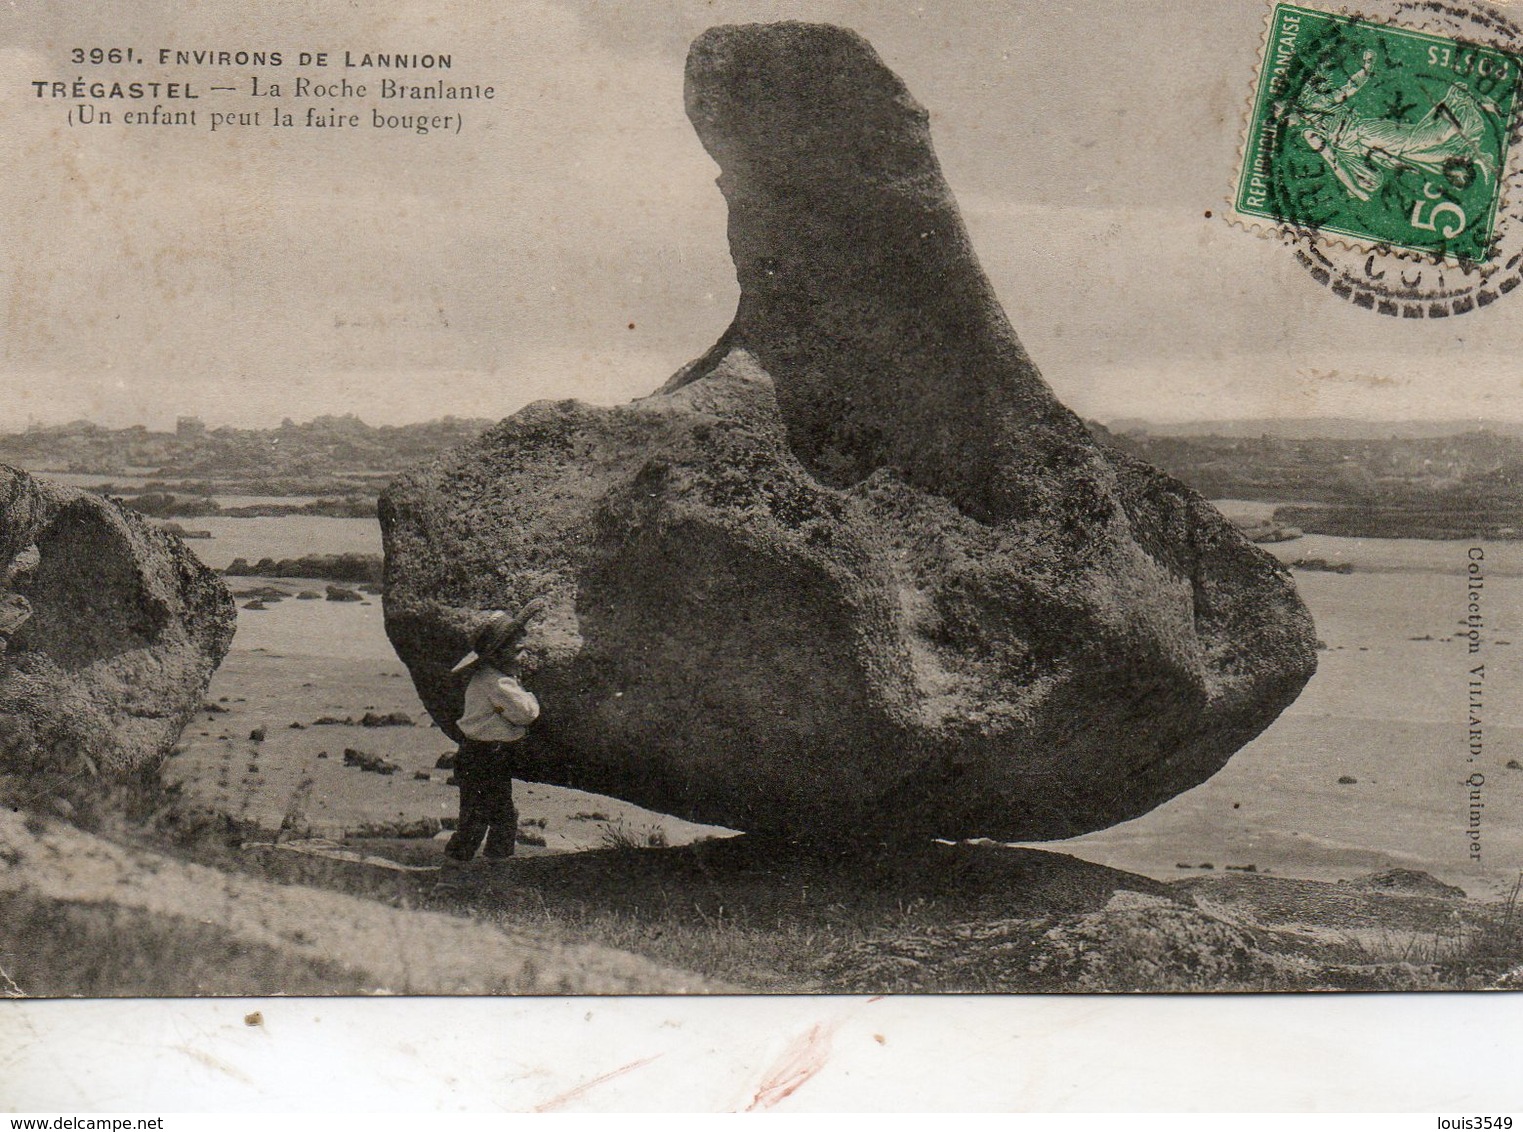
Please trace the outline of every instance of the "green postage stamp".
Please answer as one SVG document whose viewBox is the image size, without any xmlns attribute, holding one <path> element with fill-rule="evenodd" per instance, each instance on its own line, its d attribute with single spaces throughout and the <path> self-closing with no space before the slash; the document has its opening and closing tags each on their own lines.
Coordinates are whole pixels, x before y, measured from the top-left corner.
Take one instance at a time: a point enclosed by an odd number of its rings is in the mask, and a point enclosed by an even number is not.
<svg viewBox="0 0 1523 1132">
<path fill-rule="evenodd" d="M 1273 10 L 1250 117 L 1234 205 L 1241 218 L 1305 232 L 1334 234 L 1366 252 L 1398 248 L 1458 264 L 1487 264 L 1498 254 L 1497 225 L 1504 205 L 1520 70 L 1517 55 L 1451 36 L 1280 3 Z"/>
</svg>

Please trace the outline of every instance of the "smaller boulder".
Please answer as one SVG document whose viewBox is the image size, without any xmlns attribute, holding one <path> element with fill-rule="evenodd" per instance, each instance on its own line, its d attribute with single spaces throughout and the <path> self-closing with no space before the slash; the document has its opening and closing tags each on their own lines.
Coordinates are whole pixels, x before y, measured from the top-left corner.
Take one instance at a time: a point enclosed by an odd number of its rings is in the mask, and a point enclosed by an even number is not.
<svg viewBox="0 0 1523 1132">
<path fill-rule="evenodd" d="M 176 538 L 105 497 L 50 483 L 0 464 L 0 608 L 7 614 L 0 640 L 0 773 L 75 772 L 84 767 L 94 776 L 123 776 L 154 768 L 165 759 L 204 698 L 210 677 L 231 644 L 237 612 L 223 583 Z"/>
<path fill-rule="evenodd" d="M 359 721 L 361 726 L 371 728 L 404 726 L 408 727 L 415 726 L 414 721 L 407 713 L 399 711 L 382 714 L 367 710 Z"/>
<path fill-rule="evenodd" d="M 1405 895 L 1424 896 L 1445 899 L 1464 899 L 1468 896 L 1463 888 L 1444 883 L 1425 871 L 1403 868 L 1393 868 L 1387 870 L 1366 874 L 1356 878 L 1351 883 L 1352 887 L 1366 891 Z"/>
<path fill-rule="evenodd" d="M 343 754 L 344 765 L 355 767 L 363 771 L 389 776 L 395 774 L 399 766 L 379 756 L 351 748 L 346 748 Z"/>
</svg>

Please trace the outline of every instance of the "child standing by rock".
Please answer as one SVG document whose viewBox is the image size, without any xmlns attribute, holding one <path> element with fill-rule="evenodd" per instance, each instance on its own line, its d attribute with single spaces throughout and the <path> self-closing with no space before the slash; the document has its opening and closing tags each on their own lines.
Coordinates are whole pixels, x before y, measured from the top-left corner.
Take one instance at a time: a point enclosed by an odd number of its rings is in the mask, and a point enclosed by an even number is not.
<svg viewBox="0 0 1523 1132">
<path fill-rule="evenodd" d="M 473 858 L 485 839 L 484 857 L 505 858 L 514 854 L 518 815 L 512 799 L 512 762 L 509 745 L 522 739 L 539 714 L 538 700 L 519 683 L 520 652 L 530 621 L 544 612 L 544 600 L 536 598 L 511 617 L 506 611 L 491 611 L 472 639 L 472 651 L 451 670 L 471 673 L 458 726 L 465 737 L 456 756 L 455 773 L 461 793 L 459 825 L 444 850 L 450 858 L 464 862 Z"/>
</svg>

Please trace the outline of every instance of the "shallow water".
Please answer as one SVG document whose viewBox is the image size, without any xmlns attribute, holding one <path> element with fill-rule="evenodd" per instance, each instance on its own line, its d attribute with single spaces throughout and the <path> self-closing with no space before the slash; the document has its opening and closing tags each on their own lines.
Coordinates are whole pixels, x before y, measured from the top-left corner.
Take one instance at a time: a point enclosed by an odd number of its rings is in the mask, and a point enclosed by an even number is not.
<svg viewBox="0 0 1523 1132">
<path fill-rule="evenodd" d="M 309 657 L 330 657 L 346 660 L 376 661 L 396 666 L 401 664 L 384 632 L 381 597 L 366 594 L 364 602 L 336 602 L 290 598 L 269 604 L 262 610 L 243 609 L 248 597 L 238 597 L 238 626 L 233 648 L 246 651 L 260 650 L 278 656 Z M 252 588 L 273 585 L 324 594 L 327 582 L 280 579 L 228 578 L 227 583 L 235 594 Z"/>
<path fill-rule="evenodd" d="M 1467 542 L 1408 539 L 1359 539 L 1320 535 L 1306 535 L 1298 539 L 1262 546 L 1284 562 L 1290 563 L 1300 559 L 1322 559 L 1331 564 L 1349 563 L 1359 572 L 1393 572 L 1465 574 L 1471 561 L 1470 552 L 1476 544 Z M 1514 578 L 1523 577 L 1523 542 L 1499 541 L 1479 544 L 1486 574 Z"/>
<path fill-rule="evenodd" d="M 187 540 L 186 544 L 206 565 L 220 570 L 240 556 L 254 563 L 264 556 L 276 559 L 299 557 L 308 554 L 362 553 L 379 555 L 382 551 L 379 523 L 373 518 L 335 518 L 312 516 L 289 516 L 283 517 L 243 518 L 210 517 L 175 520 L 187 529 L 211 531 L 213 538 Z"/>
<path fill-rule="evenodd" d="M 1506 571 L 1487 574 L 1481 652 L 1472 654 L 1462 634 L 1467 592 L 1456 571 L 1334 574 L 1296 571 L 1297 584 L 1327 648 L 1319 653 L 1319 669 L 1295 703 L 1212 778 L 1139 819 L 1059 845 L 1087 859 L 1171 879 L 1191 874 L 1178 865 L 1247 866 L 1288 875 L 1334 880 L 1385 867 L 1420 868 L 1481 896 L 1505 891 L 1523 868 L 1523 771 L 1507 769 L 1507 760 L 1523 758 L 1523 579 L 1517 578 L 1515 544 L 1505 544 Z M 1467 741 L 1470 670 L 1483 662 L 1482 754 L 1472 763 Z M 1469 858 L 1469 787 L 1465 779 L 1476 771 L 1484 775 L 1481 861 Z M 1354 549 L 1365 561 L 1410 561 L 1410 547 L 1374 545 Z M 1430 544 L 1433 562 L 1447 571 L 1466 549 L 1459 543 Z M 1485 548 L 1491 565 L 1494 543 Z"/>
</svg>

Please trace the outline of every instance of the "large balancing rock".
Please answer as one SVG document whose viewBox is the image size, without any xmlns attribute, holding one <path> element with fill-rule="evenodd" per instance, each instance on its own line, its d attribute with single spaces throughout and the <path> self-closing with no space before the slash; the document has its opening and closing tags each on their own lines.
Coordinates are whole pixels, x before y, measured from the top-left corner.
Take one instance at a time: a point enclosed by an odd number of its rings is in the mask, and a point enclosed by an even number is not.
<svg viewBox="0 0 1523 1132">
<path fill-rule="evenodd" d="M 0 603 L 28 614 L 7 637 L 0 658 L 0 773 L 23 774 L 89 771 L 110 777 L 154 769 L 167 755 L 204 696 L 209 680 L 231 643 L 235 625 L 234 603 L 219 579 L 173 537 L 107 499 L 37 479 L 0 464 Z"/>
<path fill-rule="evenodd" d="M 1286 572 L 1183 484 L 1100 444 L 1054 397 L 1021 347 L 978 264 L 930 143 L 926 114 L 860 36 L 832 26 L 783 24 L 714 28 L 693 44 L 687 67 L 687 112 L 720 168 L 742 298 L 733 324 L 716 345 L 652 396 L 619 408 L 540 402 L 393 485 L 382 501 L 388 632 L 434 718 L 453 736 L 463 687 L 447 670 L 466 648 L 464 609 L 512 606 L 546 593 L 551 609 L 530 640 L 529 686 L 541 696 L 543 717 L 514 755 L 519 776 L 615 794 L 687 818 L 808 839 L 877 835 L 1059 839 L 1135 817 L 1209 777 L 1295 698 L 1315 669 L 1313 625 Z"/>
</svg>

